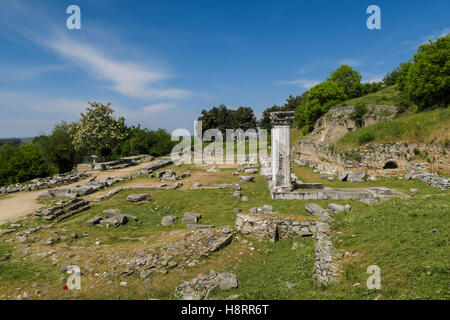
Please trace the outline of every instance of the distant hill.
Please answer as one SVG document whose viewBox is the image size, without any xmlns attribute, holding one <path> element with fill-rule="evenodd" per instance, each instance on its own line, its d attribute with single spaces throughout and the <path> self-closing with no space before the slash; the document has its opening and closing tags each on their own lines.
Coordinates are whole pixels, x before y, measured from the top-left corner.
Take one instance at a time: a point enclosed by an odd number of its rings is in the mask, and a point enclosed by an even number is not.
<svg viewBox="0 0 450 320">
<path fill-rule="evenodd" d="M 32 137 L 28 137 L 30 138 L 4 138 L 0 139 L 0 146 L 6 144 L 17 145 L 33 143 L 32 142 L 34 138 Z"/>
</svg>

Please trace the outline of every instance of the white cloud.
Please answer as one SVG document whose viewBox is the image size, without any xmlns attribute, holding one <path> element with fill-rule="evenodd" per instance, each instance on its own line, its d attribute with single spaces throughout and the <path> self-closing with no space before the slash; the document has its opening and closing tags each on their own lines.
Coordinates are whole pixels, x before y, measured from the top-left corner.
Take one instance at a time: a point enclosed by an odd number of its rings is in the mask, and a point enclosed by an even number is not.
<svg viewBox="0 0 450 320">
<path fill-rule="evenodd" d="M 84 31 L 82 40 L 77 40 L 78 34 L 63 32 L 61 25 L 56 25 L 50 9 L 37 10 L 32 6 L 10 0 L 4 0 L 7 4 L 0 12 L 0 21 L 10 28 L 7 33 L 13 30 L 21 34 L 23 38 L 32 42 L 47 50 L 50 50 L 83 70 L 89 75 L 108 85 L 110 89 L 116 91 L 125 96 L 152 100 L 167 99 L 180 99 L 192 96 L 193 92 L 185 89 L 173 88 L 165 82 L 174 76 L 166 71 L 160 63 L 141 55 L 133 46 L 114 37 L 111 32 L 107 32 L 100 28 Z M 45 71 L 38 68 L 24 71 L 23 78 L 35 77 Z M 118 58 L 116 51 L 124 52 L 127 54 L 126 58 Z M 134 58 L 130 52 L 134 52 L 142 57 L 138 59 Z"/>
<path fill-rule="evenodd" d="M 320 81 L 311 79 L 295 79 L 297 80 L 285 81 L 279 81 L 275 82 L 275 85 L 284 85 L 282 86 L 289 85 L 297 85 L 305 89 L 309 89 L 314 86 L 320 83 Z"/>
<path fill-rule="evenodd" d="M 100 80 L 110 82 L 112 89 L 124 95 L 132 97 L 158 99 L 176 99 L 185 98 L 193 95 L 189 90 L 157 88 L 153 85 L 164 80 L 168 79 L 172 76 L 163 71 L 156 68 L 152 69 L 142 63 L 129 61 L 120 61 L 106 55 L 100 50 L 92 45 L 69 39 L 63 36 L 56 37 L 56 39 L 45 41 L 46 45 L 63 57 L 68 59 L 88 72 Z"/>
<path fill-rule="evenodd" d="M 115 109 L 118 115 L 123 117 L 128 120 L 137 121 L 145 121 L 148 116 L 152 116 L 154 115 L 163 113 L 176 106 L 175 104 L 171 103 L 159 103 L 155 104 L 149 105 L 136 109 L 132 109 L 117 107 Z"/>
<path fill-rule="evenodd" d="M 384 77 L 384 75 L 375 74 L 367 72 L 362 72 L 362 83 L 365 83 L 378 82 L 382 81 Z"/>
</svg>

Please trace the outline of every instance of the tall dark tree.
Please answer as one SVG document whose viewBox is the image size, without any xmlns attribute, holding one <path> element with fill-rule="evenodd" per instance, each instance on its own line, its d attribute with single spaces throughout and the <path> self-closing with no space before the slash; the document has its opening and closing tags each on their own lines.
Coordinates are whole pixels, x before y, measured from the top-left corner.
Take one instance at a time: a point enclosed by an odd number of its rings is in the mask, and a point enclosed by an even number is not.
<svg viewBox="0 0 450 320">
<path fill-rule="evenodd" d="M 47 161 L 51 164 L 56 167 L 58 172 L 61 173 L 71 171 L 77 161 L 81 158 L 76 151 L 72 142 L 71 134 L 73 126 L 63 121 L 55 126 L 52 132 L 49 136 L 43 135 L 35 138 L 33 142 L 42 150 L 42 153 Z"/>
</svg>

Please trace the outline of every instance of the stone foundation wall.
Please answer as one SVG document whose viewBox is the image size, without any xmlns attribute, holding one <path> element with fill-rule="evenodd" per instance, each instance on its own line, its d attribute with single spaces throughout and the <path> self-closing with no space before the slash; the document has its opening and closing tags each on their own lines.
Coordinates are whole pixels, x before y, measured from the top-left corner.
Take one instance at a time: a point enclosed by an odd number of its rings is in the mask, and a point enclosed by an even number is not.
<svg viewBox="0 0 450 320">
<path fill-rule="evenodd" d="M 404 174 L 410 164 L 416 156 L 415 152 L 419 151 L 421 155 L 427 158 L 430 163 L 429 167 L 430 171 L 435 171 L 450 172 L 450 148 L 440 145 L 414 144 L 400 143 L 367 145 L 357 149 L 350 149 L 343 151 L 335 151 L 329 144 L 322 142 L 320 143 L 307 140 L 303 140 L 292 148 L 293 157 L 313 161 L 321 171 L 353 171 L 363 170 L 376 176 L 384 176 Z M 390 164 L 395 164 L 396 168 L 389 168 Z M 351 156 L 361 158 L 353 161 Z"/>
<path fill-rule="evenodd" d="M 316 224 L 314 221 L 304 222 L 300 222 L 293 220 L 284 220 L 278 214 L 238 214 L 236 220 L 236 230 L 247 235 L 252 235 L 261 238 L 267 238 L 273 241 L 285 238 L 290 238 L 298 236 L 312 236 L 316 231 Z"/>
</svg>

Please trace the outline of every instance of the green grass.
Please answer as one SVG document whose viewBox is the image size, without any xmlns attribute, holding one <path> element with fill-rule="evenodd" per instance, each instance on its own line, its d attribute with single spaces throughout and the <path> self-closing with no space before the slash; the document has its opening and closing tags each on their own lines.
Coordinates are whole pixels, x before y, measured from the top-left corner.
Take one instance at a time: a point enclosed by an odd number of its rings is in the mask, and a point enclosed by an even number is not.
<svg viewBox="0 0 450 320">
<path fill-rule="evenodd" d="M 291 128 L 291 132 L 290 133 L 291 137 L 290 142 L 291 147 L 293 147 L 299 140 L 303 139 L 305 135 L 304 134 L 302 129 L 295 128 Z"/>
<path fill-rule="evenodd" d="M 389 143 L 398 142 L 421 143 L 438 143 L 448 145 L 450 142 L 450 132 L 449 128 L 450 118 L 450 108 L 439 109 L 417 113 L 412 115 L 403 115 L 391 120 L 383 121 L 366 127 L 360 128 L 348 133 L 339 139 L 336 145 L 338 148 L 354 146 L 358 146 L 361 137 L 368 134 L 374 137 L 370 143 Z"/>
<path fill-rule="evenodd" d="M 333 228 L 343 233 L 334 241 L 338 249 L 361 253 L 358 257 L 346 261 L 343 265 L 343 277 L 341 286 L 346 287 L 358 282 L 364 285 L 368 275 L 364 274 L 368 265 L 376 265 L 381 268 L 382 284 L 382 289 L 379 293 L 386 299 L 450 299 L 449 233 L 450 221 L 448 217 L 450 210 L 448 196 L 437 195 L 430 197 L 419 197 L 408 200 L 393 200 L 375 207 L 371 207 L 359 212 L 353 212 L 338 216 Z M 361 294 L 367 293 L 367 289 L 359 288 Z"/>
<path fill-rule="evenodd" d="M 353 106 L 360 103 L 369 104 L 385 105 L 394 106 L 398 106 L 401 102 L 400 93 L 396 87 L 397 86 L 391 86 L 374 93 L 369 94 L 364 96 L 352 99 L 345 100 L 334 107 Z"/>
<path fill-rule="evenodd" d="M 23 257 L 23 245 L 17 243 L 15 233 L 0 237 L 0 257 L 12 252 L 11 260 L 0 262 L 0 298 L 14 299 L 24 291 L 33 292 L 30 285 L 37 282 L 46 299 L 173 299 L 174 288 L 184 281 L 195 278 L 199 273 L 208 274 L 210 270 L 235 273 L 239 280 L 239 289 L 223 292 L 215 292 L 212 297 L 227 298 L 238 295 L 238 299 L 373 299 L 380 295 L 382 299 L 449 299 L 449 246 L 449 192 L 438 190 L 414 180 L 401 180 L 394 178 L 356 183 L 322 180 L 312 169 L 293 165 L 294 171 L 304 182 L 321 182 L 328 186 L 338 188 L 354 188 L 374 186 L 385 186 L 409 193 L 410 188 L 419 188 L 419 196 L 406 200 L 395 199 L 372 207 L 359 201 L 298 201 L 271 200 L 265 179 L 257 174 L 255 183 L 241 183 L 244 195 L 249 197 L 248 203 L 232 197 L 233 189 L 191 191 L 184 187 L 170 191 L 148 190 L 153 200 L 139 203 L 126 203 L 126 196 L 137 191 L 123 191 L 105 201 L 93 202 L 93 208 L 33 234 L 34 240 L 28 241 L 34 255 Z M 235 224 L 234 208 L 241 208 L 244 214 L 252 207 L 269 204 L 282 214 L 296 216 L 300 219 L 314 219 L 303 207 L 311 202 L 326 206 L 331 202 L 350 205 L 354 211 L 336 215 L 333 225 L 334 241 L 340 255 L 347 251 L 356 252 L 359 256 L 340 258 L 341 272 L 339 284 L 321 288 L 314 282 L 314 238 L 284 239 L 274 244 L 248 237 L 240 237 L 249 240 L 251 244 L 236 241 L 207 258 L 200 258 L 197 266 L 183 270 L 173 269 L 167 275 L 153 274 L 150 283 L 144 283 L 138 275 L 104 278 L 93 275 L 108 270 L 107 261 L 102 259 L 109 253 L 128 252 L 161 245 L 175 237 L 170 231 L 186 230 L 181 221 L 184 212 L 197 212 L 203 214 L 199 223 L 220 226 Z M 82 268 L 88 263 L 95 269 L 94 273 L 86 273 L 82 278 L 82 290 L 78 292 L 63 291 L 61 277 L 67 275 L 60 272 L 60 263 L 79 261 Z M 85 226 L 87 220 L 109 208 L 119 208 L 126 214 L 136 215 L 142 223 L 131 222 L 117 228 L 108 228 L 99 225 L 90 227 Z M 366 268 L 374 264 L 381 268 L 382 290 L 368 290 L 365 285 L 367 279 Z M 238 183 L 238 178 L 231 174 L 232 168 L 206 175 L 210 181 L 204 184 Z M 58 266 L 51 266 L 51 257 L 37 258 L 36 253 L 53 249 L 58 252 Z M 56 234 L 69 237 L 54 246 L 41 245 L 42 241 Z M 164 215 L 175 215 L 179 218 L 174 226 L 164 227 L 159 225 Z M 31 226 L 49 224 L 39 219 L 28 219 L 22 222 L 21 231 Z M 195 173 L 204 169 L 184 165 L 174 169 L 178 172 L 190 171 Z M 292 251 L 292 242 L 299 242 L 302 246 Z M 71 239 L 70 233 L 78 233 L 79 239 Z M 120 287 L 120 281 L 128 281 L 128 287 Z M 289 290 L 286 281 L 295 286 Z M 102 244 L 95 246 L 97 239 Z M 106 284 L 111 279 L 114 284 Z M 61 255 L 70 255 L 64 259 Z M 354 288 L 355 283 L 362 284 Z"/>
<path fill-rule="evenodd" d="M 440 194 L 446 192 L 420 182 L 419 180 L 414 179 L 410 180 L 400 179 L 397 177 L 392 177 L 381 179 L 374 181 L 353 182 L 341 181 L 335 177 L 336 181 L 329 181 L 326 179 L 321 179 L 321 175 L 317 173 L 312 169 L 306 166 L 300 166 L 293 162 L 292 169 L 302 182 L 309 183 L 322 183 L 325 187 L 340 188 L 354 188 L 385 187 L 392 188 L 410 195 L 410 189 L 413 188 L 418 189 L 421 194 Z"/>
</svg>

